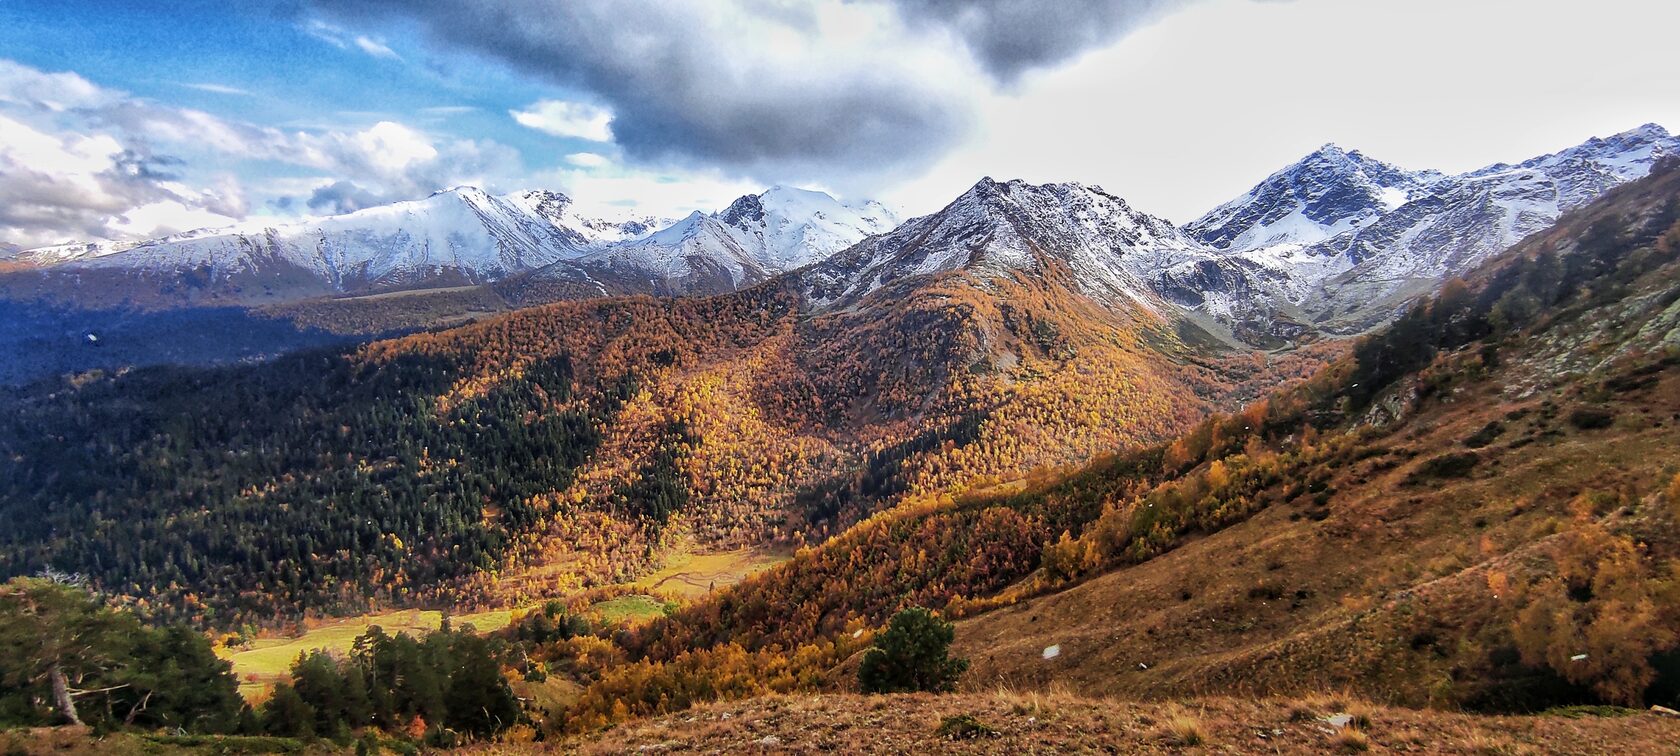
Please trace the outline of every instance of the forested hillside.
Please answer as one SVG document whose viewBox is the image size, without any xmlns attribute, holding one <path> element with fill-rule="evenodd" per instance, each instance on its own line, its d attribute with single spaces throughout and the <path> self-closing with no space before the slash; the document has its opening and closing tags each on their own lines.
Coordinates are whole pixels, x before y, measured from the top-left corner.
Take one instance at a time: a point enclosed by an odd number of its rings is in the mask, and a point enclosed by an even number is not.
<svg viewBox="0 0 1680 756">
<path fill-rule="evenodd" d="M 1171 437 L 1206 414 L 1319 364 L 1310 352 L 1275 359 L 1182 342 L 1177 325 L 1145 310 L 1118 309 L 1077 294 L 1064 278 L 1026 274 L 986 282 L 957 271 L 904 280 L 845 310 L 812 315 L 799 274 L 721 297 L 603 299 L 538 306 L 456 329 L 218 369 L 158 368 L 42 383 L 0 399 L 0 574 L 28 574 L 47 567 L 79 574 L 154 611 L 218 627 L 271 624 L 304 616 L 406 606 L 474 607 L 516 605 L 640 575 L 680 543 L 716 549 L 755 544 L 811 545 L 906 497 L 949 494 L 1019 478 L 1037 466 L 1074 464 L 1100 452 Z"/>
<path fill-rule="evenodd" d="M 622 640 L 630 665 L 605 674 L 572 714 L 585 722 L 612 720 L 616 701 L 631 715 L 671 710 L 670 701 L 708 699 L 706 665 L 740 654 L 751 670 L 758 657 L 819 660 L 906 606 L 923 605 L 959 617 L 956 649 L 974 660 L 966 685 L 1072 686 L 1090 694 L 1178 696 L 1218 689 L 1302 693 L 1338 685 L 1397 702 L 1520 712 L 1567 704 L 1675 703 L 1677 592 L 1676 473 L 1680 329 L 1680 172 L 1672 162 L 1659 175 L 1616 192 L 1456 283 L 1306 382 L 1200 424 L 1172 443 L 1107 458 L 1078 471 L 950 496 L 914 497 L 767 573 L 640 628 Z"/>
</svg>

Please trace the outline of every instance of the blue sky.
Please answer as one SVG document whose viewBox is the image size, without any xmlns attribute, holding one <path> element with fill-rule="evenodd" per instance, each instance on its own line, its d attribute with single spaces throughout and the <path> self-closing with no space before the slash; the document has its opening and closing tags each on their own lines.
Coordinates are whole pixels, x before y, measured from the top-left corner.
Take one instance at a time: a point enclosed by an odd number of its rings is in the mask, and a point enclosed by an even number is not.
<svg viewBox="0 0 1680 756">
<path fill-rule="evenodd" d="M 556 143 L 514 123 L 505 114 L 543 96 L 561 96 L 567 93 L 511 74 L 495 61 L 426 48 L 400 23 L 367 33 L 346 29 L 292 3 L 186 0 L 163 3 L 94 1 L 0 0 L 0 48 L 11 59 L 48 71 L 72 70 L 94 82 L 156 100 L 261 123 L 296 128 L 346 128 L 377 119 L 398 120 L 420 117 L 438 130 L 492 138 L 556 163 L 563 150 L 590 146 L 580 141 Z M 358 37 L 391 50 L 390 56 L 370 52 L 356 45 Z M 211 91 L 215 87 L 228 87 L 243 94 Z"/>
<path fill-rule="evenodd" d="M 562 190 L 595 215 L 672 215 L 724 206 L 737 195 L 780 182 L 885 200 L 907 215 L 932 211 L 983 175 L 1099 184 L 1145 210 L 1182 222 L 1241 192 L 1270 172 L 1331 140 L 1405 167 L 1458 171 L 1547 152 L 1650 122 L 1680 126 L 1680 72 L 1669 54 L 1680 5 L 1669 0 L 1600 0 L 1589 9 L 1565 0 L 731 0 L 310 0 L 152 2 L 0 0 L 0 243 L 28 246 L 100 238 L 132 238 L 236 222 L 263 223 L 417 197 L 464 182 L 503 192 L 539 187 Z"/>
<path fill-rule="evenodd" d="M 188 1 L 165 4 L 109 2 L 55 2 L 0 0 L 0 56 L 41 72 L 70 72 L 103 89 L 120 92 L 122 97 L 291 132 L 324 133 L 365 131 L 381 123 L 397 123 L 440 141 L 453 139 L 487 142 L 506 147 L 509 160 L 490 174 L 462 170 L 460 177 L 510 183 L 567 166 L 566 156 L 582 152 L 611 152 L 611 145 L 546 133 L 519 124 L 510 114 L 545 98 L 571 98 L 574 93 L 511 73 L 496 61 L 421 44 L 404 24 L 391 24 L 374 32 L 350 30 L 294 3 Z M 292 215 L 307 196 L 262 188 L 266 180 L 313 177 L 327 181 L 320 168 L 285 160 L 195 149 L 193 143 L 158 144 L 153 148 L 181 159 L 173 170 L 189 180 L 206 181 L 213 174 L 231 171 L 252 188 L 251 214 Z M 366 181 L 379 201 L 410 198 L 445 186 L 381 187 Z M 348 205 L 314 207 L 319 212 L 355 209 Z"/>
</svg>

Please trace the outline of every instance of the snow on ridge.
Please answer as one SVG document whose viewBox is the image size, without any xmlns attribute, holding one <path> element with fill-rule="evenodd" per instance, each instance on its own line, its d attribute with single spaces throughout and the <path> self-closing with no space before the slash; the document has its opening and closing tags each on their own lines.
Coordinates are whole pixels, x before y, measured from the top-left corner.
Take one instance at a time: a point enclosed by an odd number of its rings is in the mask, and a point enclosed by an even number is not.
<svg viewBox="0 0 1680 756">
<path fill-rule="evenodd" d="M 571 200 L 561 193 L 533 189 L 497 197 L 470 185 L 440 190 L 425 198 L 360 209 L 349 213 L 276 222 L 269 218 L 254 218 L 229 227 L 197 230 L 150 240 L 82 243 L 39 248 L 20 253 L 20 259 L 44 266 L 130 270 L 157 273 L 193 269 L 224 277 L 254 271 L 278 263 L 302 268 L 335 289 L 454 270 L 478 280 L 486 280 L 580 256 L 597 246 L 646 235 L 659 220 L 651 217 L 613 220 L 581 217 L 571 210 Z"/>
<path fill-rule="evenodd" d="M 823 260 L 871 236 L 889 231 L 898 225 L 897 216 L 877 201 L 847 204 L 822 191 L 777 185 L 757 194 L 741 196 L 724 209 L 712 213 L 696 212 L 642 238 L 604 246 L 581 261 L 588 265 L 616 270 L 618 277 L 662 282 L 675 291 L 716 287 L 715 276 L 726 276 L 728 285 L 736 288 L 757 283 L 772 276 Z"/>
</svg>

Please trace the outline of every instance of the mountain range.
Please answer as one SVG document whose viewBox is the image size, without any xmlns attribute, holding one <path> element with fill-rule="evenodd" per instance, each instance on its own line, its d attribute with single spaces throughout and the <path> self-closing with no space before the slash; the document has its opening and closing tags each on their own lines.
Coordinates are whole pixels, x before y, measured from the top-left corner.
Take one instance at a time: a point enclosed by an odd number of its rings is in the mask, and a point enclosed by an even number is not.
<svg viewBox="0 0 1680 756">
<path fill-rule="evenodd" d="M 1242 196 L 1185 225 L 1185 230 L 1217 252 L 1218 259 L 1182 263 L 1156 280 L 1172 299 L 1219 322 L 1250 343 L 1263 344 L 1313 331 L 1341 335 L 1357 333 L 1389 319 L 1411 299 L 1464 272 L 1620 184 L 1645 176 L 1658 159 L 1680 153 L 1680 141 L 1655 123 L 1512 165 L 1500 163 L 1453 176 L 1434 171 L 1407 171 L 1331 144 L 1274 174 Z"/>
<path fill-rule="evenodd" d="M 270 226 L 255 222 L 227 229 L 205 229 L 146 241 L 69 244 L 20 251 L 15 260 L 53 277 L 123 279 L 130 293 L 139 288 L 131 280 L 151 282 L 196 304 L 208 300 L 262 304 L 310 297 L 487 283 L 529 273 L 538 278 L 578 278 L 604 293 L 698 294 L 731 291 L 825 257 L 868 235 L 892 228 L 897 219 L 880 203 L 868 202 L 853 208 L 821 192 L 779 187 L 739 198 L 722 212 L 695 213 L 677 222 L 651 217 L 604 219 L 577 214 L 569 196 L 535 189 L 497 197 L 474 187 L 455 187 L 423 199 L 370 208 L 347 214 Z"/>
<path fill-rule="evenodd" d="M 725 209 L 669 221 L 651 217 L 603 219 L 579 215 L 566 195 L 540 190 L 497 196 L 463 186 L 425 198 L 322 219 L 191 232 L 142 242 L 70 244 L 15 252 L 16 262 L 60 283 L 35 287 L 63 292 L 70 277 L 89 299 L 112 301 L 108 288 L 143 304 L 160 286 L 174 302 L 263 304 L 315 296 L 492 282 L 525 276 L 530 283 L 568 283 L 568 296 L 644 293 L 674 295 L 728 292 L 846 252 L 826 273 L 834 295 L 856 295 L 890 278 L 970 263 L 997 272 L 1029 260 L 1032 247 L 1064 257 L 1082 287 L 1157 307 L 1172 305 L 1237 342 L 1271 347 L 1314 333 L 1349 334 L 1383 322 L 1410 300 L 1616 186 L 1645 174 L 1657 158 L 1680 151 L 1680 141 L 1653 123 L 1515 164 L 1496 164 L 1457 175 L 1406 170 L 1331 143 L 1274 173 L 1243 195 L 1178 228 L 1094 187 L 982 181 L 938 214 L 903 223 L 880 202 L 843 203 L 822 192 L 781 187 L 739 198 Z M 890 262 L 881 251 L 916 236 L 915 263 Z M 898 228 L 896 239 L 850 245 Z M 855 277 L 844 286 L 832 277 L 844 272 Z"/>
</svg>

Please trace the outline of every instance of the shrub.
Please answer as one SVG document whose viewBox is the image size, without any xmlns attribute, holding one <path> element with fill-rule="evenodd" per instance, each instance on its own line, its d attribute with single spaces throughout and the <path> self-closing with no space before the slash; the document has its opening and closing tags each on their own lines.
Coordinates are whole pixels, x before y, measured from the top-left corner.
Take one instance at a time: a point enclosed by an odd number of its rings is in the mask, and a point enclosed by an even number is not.
<svg viewBox="0 0 1680 756">
<path fill-rule="evenodd" d="M 925 608 L 911 607 L 898 612 L 872 648 L 867 651 L 860 665 L 858 675 L 860 685 L 865 692 L 878 693 L 925 691 L 941 692 L 952 690 L 957 679 L 969 666 L 967 659 L 954 659 L 949 656 L 949 648 L 954 638 L 954 625 Z"/>
<path fill-rule="evenodd" d="M 1476 449 L 1484 447 L 1492 443 L 1505 429 L 1504 425 L 1499 420 L 1490 422 L 1477 432 L 1464 440 L 1464 445 L 1469 448 Z"/>
<path fill-rule="evenodd" d="M 999 733 L 994 729 L 981 722 L 971 715 L 963 714 L 944 717 L 937 731 L 937 735 L 948 740 L 970 740 L 988 737 L 996 737 Z"/>
<path fill-rule="evenodd" d="M 1600 429 L 1608 427 L 1614 422 L 1615 414 L 1606 409 L 1594 407 L 1581 407 L 1572 411 L 1568 418 L 1568 422 L 1577 429 L 1585 430 Z"/>
<path fill-rule="evenodd" d="M 1455 478 L 1467 476 L 1480 462 L 1480 456 L 1473 452 L 1454 452 L 1436 456 L 1421 463 L 1409 478 L 1412 482 L 1432 478 Z"/>
<path fill-rule="evenodd" d="M 1201 721 L 1190 715 L 1181 713 L 1170 716 L 1164 724 L 1164 733 L 1167 740 L 1173 744 L 1186 747 L 1200 745 L 1206 742 L 1207 736 Z"/>
<path fill-rule="evenodd" d="M 1350 726 L 1339 729 L 1334 737 L 1334 741 L 1339 748 L 1346 752 L 1364 752 L 1369 750 L 1370 746 L 1369 737 L 1363 732 Z"/>
<path fill-rule="evenodd" d="M 1523 588 L 1518 595 L 1520 608 L 1510 629 L 1524 664 L 1547 667 L 1572 684 L 1587 687 L 1603 701 L 1630 706 L 1642 705 L 1644 694 L 1659 677 L 1651 661 L 1679 646 L 1680 607 L 1672 577 L 1660 573 L 1630 536 L 1610 533 L 1592 520 L 1584 520 L 1563 534 L 1555 558 L 1558 573 Z"/>
</svg>

